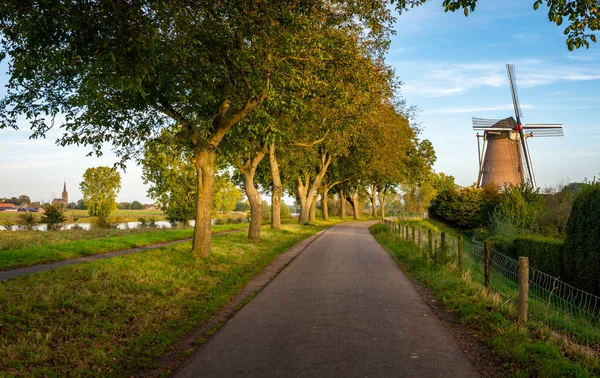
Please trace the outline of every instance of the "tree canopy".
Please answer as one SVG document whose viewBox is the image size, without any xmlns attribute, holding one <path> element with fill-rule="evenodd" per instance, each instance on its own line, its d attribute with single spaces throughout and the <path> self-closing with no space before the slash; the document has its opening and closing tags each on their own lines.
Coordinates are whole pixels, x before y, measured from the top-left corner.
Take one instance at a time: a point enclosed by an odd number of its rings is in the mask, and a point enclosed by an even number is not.
<svg viewBox="0 0 600 378">
<path fill-rule="evenodd" d="M 120 174 L 113 168 L 102 166 L 101 167 L 89 168 L 84 173 L 83 180 L 80 184 L 80 189 L 83 195 L 83 199 L 90 215 L 105 218 L 109 216 L 111 212 L 117 209 L 116 197 L 121 187 L 121 181 Z"/>
</svg>

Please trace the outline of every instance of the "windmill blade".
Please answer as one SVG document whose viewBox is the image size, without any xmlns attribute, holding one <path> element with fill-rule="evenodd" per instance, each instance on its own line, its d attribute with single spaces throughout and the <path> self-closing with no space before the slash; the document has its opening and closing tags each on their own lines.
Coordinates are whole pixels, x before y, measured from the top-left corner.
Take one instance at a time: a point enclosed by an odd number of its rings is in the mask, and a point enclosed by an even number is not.
<svg viewBox="0 0 600 378">
<path fill-rule="evenodd" d="M 511 117 L 504 119 L 488 119 L 472 117 L 473 130 L 496 130 L 500 131 L 509 130 L 514 130 L 516 126 L 516 122 L 513 117 Z"/>
<path fill-rule="evenodd" d="M 523 182 L 531 186 L 530 170 L 528 169 L 528 165 L 526 157 L 525 147 L 524 147 L 523 143 L 519 143 L 520 155 L 521 157 L 522 175 Z"/>
<path fill-rule="evenodd" d="M 506 64 L 511 91 L 513 100 L 513 104 L 518 124 L 523 117 L 522 112 L 520 107 L 517 89 L 516 84 L 516 79 L 515 66 L 511 64 Z"/>
<path fill-rule="evenodd" d="M 523 130 L 528 133 L 531 133 L 533 137 L 555 137 L 564 136 L 562 124 L 528 124 L 523 126 Z"/>
<path fill-rule="evenodd" d="M 524 171 L 525 183 L 535 190 L 537 187 L 530 154 L 529 155 L 529 150 L 527 142 L 527 138 L 521 138 L 521 145 L 522 159 L 524 163 Z"/>
</svg>

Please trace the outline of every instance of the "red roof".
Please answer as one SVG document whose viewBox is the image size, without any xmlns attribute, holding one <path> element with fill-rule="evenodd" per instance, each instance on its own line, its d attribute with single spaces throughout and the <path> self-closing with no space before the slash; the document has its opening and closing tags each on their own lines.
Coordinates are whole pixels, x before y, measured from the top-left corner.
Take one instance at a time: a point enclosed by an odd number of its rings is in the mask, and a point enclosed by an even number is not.
<svg viewBox="0 0 600 378">
<path fill-rule="evenodd" d="M 17 208 L 17 206 L 13 204 L 7 203 L 0 203 L 0 208 Z"/>
</svg>

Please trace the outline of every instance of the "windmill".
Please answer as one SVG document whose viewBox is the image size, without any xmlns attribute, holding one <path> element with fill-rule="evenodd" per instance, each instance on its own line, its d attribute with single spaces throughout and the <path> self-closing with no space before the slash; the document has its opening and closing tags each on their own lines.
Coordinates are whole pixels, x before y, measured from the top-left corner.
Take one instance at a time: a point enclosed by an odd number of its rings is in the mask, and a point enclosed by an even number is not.
<svg viewBox="0 0 600 378">
<path fill-rule="evenodd" d="M 473 129 L 484 133 L 482 134 L 477 133 L 479 162 L 479 171 L 477 183 L 477 188 L 492 184 L 501 190 L 511 185 L 517 185 L 524 183 L 532 188 L 536 188 L 535 176 L 527 142 L 529 137 L 548 137 L 563 136 L 562 124 L 530 124 L 522 125 L 521 121 L 523 117 L 520 106 L 517 92 L 515 70 L 514 65 L 506 64 L 511 90 L 515 116 L 499 120 L 493 119 L 473 118 Z M 483 151 L 480 145 L 480 138 L 483 138 Z"/>
</svg>

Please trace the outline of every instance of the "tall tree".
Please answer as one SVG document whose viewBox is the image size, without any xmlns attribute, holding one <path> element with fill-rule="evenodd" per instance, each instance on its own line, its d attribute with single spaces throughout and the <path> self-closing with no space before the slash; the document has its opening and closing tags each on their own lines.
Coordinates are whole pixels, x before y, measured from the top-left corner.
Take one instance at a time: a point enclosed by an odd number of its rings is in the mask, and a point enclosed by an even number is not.
<svg viewBox="0 0 600 378">
<path fill-rule="evenodd" d="M 83 199 L 90 215 L 105 218 L 109 216 L 111 212 L 117 209 L 116 197 L 121 187 L 121 181 L 120 174 L 113 168 L 102 166 L 89 169 L 88 167 L 83 176 L 84 180 L 80 184 L 80 189 L 83 195 Z"/>
</svg>

